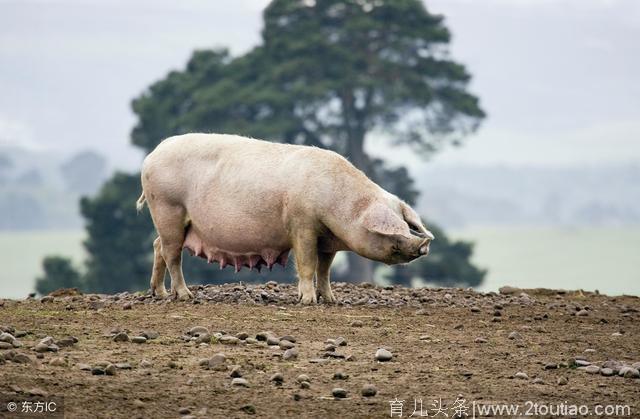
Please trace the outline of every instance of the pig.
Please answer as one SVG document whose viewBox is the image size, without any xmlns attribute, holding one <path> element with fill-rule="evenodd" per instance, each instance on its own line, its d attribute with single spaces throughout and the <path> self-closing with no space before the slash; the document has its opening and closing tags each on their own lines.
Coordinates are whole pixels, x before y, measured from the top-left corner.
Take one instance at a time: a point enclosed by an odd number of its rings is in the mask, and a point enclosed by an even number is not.
<svg viewBox="0 0 640 419">
<path fill-rule="evenodd" d="M 389 264 L 407 263 L 429 253 L 429 246 L 434 237 L 411 207 L 394 195 L 384 190 L 339 154 L 321 148 L 272 142 L 232 135 L 193 133 L 166 138 L 144 160 L 141 173 L 142 193 L 136 205 L 139 212 L 147 202 L 158 236 L 154 242 L 154 260 L 150 285 L 152 294 L 162 297 L 169 296 L 164 284 L 165 270 L 170 272 L 172 297 L 183 300 L 194 297 L 185 284 L 181 265 L 183 249 L 187 249 L 191 254 L 219 264 L 221 269 L 230 264 L 238 272 L 243 266 L 252 269 L 271 268 L 276 264 L 286 265 L 290 250 L 294 251 L 298 282 L 298 297 L 302 304 L 317 303 L 320 296 L 326 304 L 336 302 L 330 286 L 330 267 L 337 251 L 352 251 L 364 257 Z"/>
</svg>

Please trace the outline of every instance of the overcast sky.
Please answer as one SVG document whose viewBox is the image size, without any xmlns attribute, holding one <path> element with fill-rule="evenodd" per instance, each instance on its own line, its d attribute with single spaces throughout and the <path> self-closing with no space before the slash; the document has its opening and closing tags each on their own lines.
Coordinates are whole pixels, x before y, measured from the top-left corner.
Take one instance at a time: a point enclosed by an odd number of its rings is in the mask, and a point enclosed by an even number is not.
<svg viewBox="0 0 640 419">
<path fill-rule="evenodd" d="M 427 0 L 428 10 L 443 14 L 453 34 L 452 52 L 455 59 L 467 65 L 474 78 L 470 89 L 479 96 L 489 116 L 479 131 L 461 148 L 444 151 L 433 160 L 444 163 L 562 165 L 640 163 L 640 1 L 630 0 Z M 260 42 L 261 12 L 268 0 L 195 1 L 137 0 L 90 1 L 76 0 L 0 0 L 0 144 L 14 144 L 47 150 L 66 151 L 93 149 L 105 153 L 115 167 L 137 168 L 142 155 L 129 144 L 128 135 L 134 123 L 129 101 L 151 83 L 163 77 L 169 70 L 182 68 L 193 49 L 227 45 L 237 55 Z"/>
</svg>

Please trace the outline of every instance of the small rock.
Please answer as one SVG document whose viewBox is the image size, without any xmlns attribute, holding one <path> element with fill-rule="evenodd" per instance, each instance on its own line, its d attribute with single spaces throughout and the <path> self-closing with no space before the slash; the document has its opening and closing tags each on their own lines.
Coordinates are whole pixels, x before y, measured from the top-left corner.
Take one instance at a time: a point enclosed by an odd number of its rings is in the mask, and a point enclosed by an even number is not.
<svg viewBox="0 0 640 419">
<path fill-rule="evenodd" d="M 272 332 L 266 331 L 264 332 L 260 332 L 257 334 L 256 335 L 256 339 L 259 341 L 267 341 L 268 337 L 271 336 L 272 336 Z"/>
<path fill-rule="evenodd" d="M 108 375 L 112 376 L 116 374 L 116 366 L 113 364 L 109 364 L 104 370 L 107 376 Z"/>
<path fill-rule="evenodd" d="M 203 326 L 194 326 L 196 327 L 192 327 L 187 333 L 189 335 L 194 336 L 198 336 L 204 334 L 209 334 L 209 329 Z"/>
<path fill-rule="evenodd" d="M 233 378 L 242 377 L 242 374 L 241 367 L 237 365 L 233 367 L 229 376 Z"/>
<path fill-rule="evenodd" d="M 97 366 L 95 368 L 94 366 L 91 370 L 92 375 L 105 375 L 105 369 L 101 367 Z"/>
<path fill-rule="evenodd" d="M 113 337 L 113 341 L 116 342 L 127 342 L 130 340 L 128 335 L 124 332 L 119 332 Z"/>
<path fill-rule="evenodd" d="M 364 326 L 364 323 L 360 320 L 355 320 L 350 324 L 352 328 L 353 327 L 360 328 Z"/>
<path fill-rule="evenodd" d="M 303 381 L 298 384 L 300 384 L 300 388 L 305 389 L 309 389 L 311 387 L 310 383 L 306 381 Z"/>
<path fill-rule="evenodd" d="M 181 369 L 179 365 L 176 361 L 172 360 L 170 360 L 167 364 L 168 367 L 172 369 L 176 369 L 180 368 Z"/>
<path fill-rule="evenodd" d="M 126 363 L 118 363 L 114 364 L 117 369 L 124 369 L 128 370 L 132 369 L 132 366 L 128 363 L 124 362 Z"/>
<path fill-rule="evenodd" d="M 283 360 L 293 360 L 297 359 L 298 355 L 298 351 L 297 348 L 289 348 L 291 349 L 287 349 L 282 356 Z"/>
<path fill-rule="evenodd" d="M 124 311 L 125 310 L 131 310 L 133 305 L 132 304 L 131 302 L 125 302 L 122 307 Z"/>
<path fill-rule="evenodd" d="M 14 347 L 11 343 L 7 342 L 4 342 L 0 341 L 0 350 L 4 350 L 13 349 Z"/>
<path fill-rule="evenodd" d="M 640 371 L 640 362 L 636 362 L 632 364 L 631 367 L 637 369 L 639 369 Z"/>
<path fill-rule="evenodd" d="M 276 383 L 277 384 L 284 382 L 284 378 L 283 374 L 278 372 L 279 373 L 275 373 L 270 377 L 270 381 L 272 381 Z"/>
<path fill-rule="evenodd" d="M 565 377 L 559 377 L 557 380 L 557 384 L 560 385 L 567 385 L 568 383 L 568 379 Z"/>
<path fill-rule="evenodd" d="M 487 341 L 488 340 L 482 337 L 478 337 L 473 341 L 476 343 L 480 343 L 480 344 L 489 342 Z"/>
<path fill-rule="evenodd" d="M 141 409 L 145 407 L 145 406 L 144 402 L 139 399 L 135 399 L 133 403 L 136 408 Z"/>
<path fill-rule="evenodd" d="M 376 351 L 375 355 L 375 359 L 381 362 L 383 362 L 390 361 L 393 357 L 392 353 L 384 348 L 381 348 Z"/>
<path fill-rule="evenodd" d="M 296 381 L 299 383 L 304 382 L 310 382 L 311 380 L 309 376 L 305 374 L 301 374 L 296 377 Z"/>
<path fill-rule="evenodd" d="M 508 339 L 513 340 L 521 340 L 522 338 L 522 337 L 517 331 L 513 331 L 508 335 Z"/>
<path fill-rule="evenodd" d="M 91 366 L 87 364 L 83 363 L 80 363 L 76 364 L 76 366 L 78 369 L 86 371 L 90 371 L 91 370 Z"/>
<path fill-rule="evenodd" d="M 345 371 L 338 371 L 333 374 L 333 379 L 336 380 L 345 380 L 349 378 L 349 375 L 345 373 L 343 372 Z"/>
<path fill-rule="evenodd" d="M 275 346 L 279 345 L 280 341 L 277 337 L 273 336 L 268 336 L 266 340 L 268 346 Z"/>
<path fill-rule="evenodd" d="M 151 368 L 153 364 L 152 363 L 151 361 L 144 359 L 140 361 L 139 366 L 141 368 Z"/>
<path fill-rule="evenodd" d="M 335 344 L 338 346 L 347 346 L 347 342 L 345 338 L 343 337 L 339 337 L 335 339 Z"/>
<path fill-rule="evenodd" d="M 586 367 L 591 365 L 591 362 L 581 359 L 576 359 L 574 362 L 576 366 L 581 367 Z"/>
<path fill-rule="evenodd" d="M 295 346 L 296 345 L 292 342 L 287 340 L 280 340 L 279 343 L 279 347 L 286 350 L 287 349 L 294 348 Z"/>
<path fill-rule="evenodd" d="M 481 311 L 480 308 L 473 306 L 475 307 L 471 307 L 470 311 L 476 313 L 477 313 Z"/>
<path fill-rule="evenodd" d="M 34 348 L 35 351 L 41 353 L 43 353 L 49 351 L 49 346 L 41 342 L 37 344 L 36 344 Z"/>
<path fill-rule="evenodd" d="M 159 337 L 159 333 L 157 331 L 151 330 L 145 330 L 140 333 L 140 335 L 144 337 L 148 340 L 151 340 L 156 339 Z"/>
<path fill-rule="evenodd" d="M 203 333 L 196 336 L 195 341 L 196 344 L 207 343 L 207 344 L 211 342 L 212 338 L 210 334 L 206 333 Z"/>
<path fill-rule="evenodd" d="M 600 367 L 596 365 L 590 365 L 586 367 L 585 366 L 585 371 L 590 374 L 596 374 L 600 373 Z"/>
<path fill-rule="evenodd" d="M 640 378 L 640 371 L 637 369 L 629 367 L 625 368 L 623 375 L 622 373 L 621 375 L 626 378 Z M 623 371 L 621 368 L 621 372 Z"/>
<path fill-rule="evenodd" d="M 601 368 L 600 370 L 600 374 L 604 376 L 612 376 L 615 374 L 613 369 L 609 368 Z"/>
<path fill-rule="evenodd" d="M 558 369 L 559 367 L 557 363 L 547 363 L 546 365 L 545 363 L 544 369 L 547 370 L 554 369 Z"/>
<path fill-rule="evenodd" d="M 56 299 L 52 296 L 48 295 L 47 296 L 43 296 L 40 300 L 41 303 L 47 303 L 52 302 Z"/>
<path fill-rule="evenodd" d="M 221 370 L 226 370 L 226 357 L 223 353 L 218 353 L 208 360 L 208 368 L 214 370 L 220 371 Z"/>
<path fill-rule="evenodd" d="M 514 376 L 514 378 L 518 379 L 522 379 L 526 380 L 529 379 L 528 375 L 526 373 L 522 372 L 517 372 Z"/>
<path fill-rule="evenodd" d="M 139 344 L 142 344 L 147 342 L 147 338 L 146 338 L 143 336 L 133 336 L 135 337 L 131 338 L 131 342 Z"/>
<path fill-rule="evenodd" d="M 245 332 L 240 332 L 236 334 L 236 337 L 241 340 L 246 340 L 249 336 L 249 334 Z"/>
<path fill-rule="evenodd" d="M 372 397 L 376 395 L 377 393 L 377 389 L 375 385 L 371 384 L 364 384 L 361 390 L 361 395 L 364 397 Z"/>
<path fill-rule="evenodd" d="M 56 341 L 56 345 L 60 347 L 70 347 L 74 345 L 74 344 L 78 342 L 78 339 L 72 336 L 69 336 Z"/>
<path fill-rule="evenodd" d="M 54 366 L 65 366 L 67 365 L 66 360 L 62 357 L 54 357 L 49 360 L 49 365 Z"/>
<path fill-rule="evenodd" d="M 181 415 L 188 415 L 192 412 L 191 411 L 188 407 L 183 407 L 179 409 L 178 412 Z"/>
<path fill-rule="evenodd" d="M 284 340 L 294 343 L 296 343 L 296 338 L 290 335 L 285 335 L 281 337 L 280 338 L 281 341 Z"/>
<path fill-rule="evenodd" d="M 249 387 L 249 384 L 247 380 L 243 378 L 238 378 L 240 377 L 236 378 L 233 378 L 233 379 L 231 383 L 232 386 L 247 387 Z"/>
<path fill-rule="evenodd" d="M 589 312 L 583 308 L 575 313 L 576 316 L 584 317 L 589 315 Z"/>
<path fill-rule="evenodd" d="M 234 336 L 228 335 L 224 335 L 218 339 L 219 342 L 223 344 L 231 345 L 235 345 L 239 343 L 240 339 Z"/>
<path fill-rule="evenodd" d="M 538 377 L 537 377 L 531 382 L 534 384 L 544 384 L 544 380 L 542 378 Z"/>
<path fill-rule="evenodd" d="M 347 390 L 340 388 L 334 388 L 332 391 L 332 393 L 333 397 L 338 398 L 346 398 L 347 396 Z"/>
</svg>

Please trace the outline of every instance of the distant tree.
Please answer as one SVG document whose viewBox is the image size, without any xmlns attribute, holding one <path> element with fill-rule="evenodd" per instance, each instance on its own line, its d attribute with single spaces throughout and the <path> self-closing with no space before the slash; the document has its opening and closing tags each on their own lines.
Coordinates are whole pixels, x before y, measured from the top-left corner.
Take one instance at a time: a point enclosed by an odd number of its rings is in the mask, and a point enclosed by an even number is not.
<svg viewBox="0 0 640 419">
<path fill-rule="evenodd" d="M 95 193 L 105 179 L 106 173 L 106 161 L 104 157 L 97 153 L 90 151 L 85 151 L 77 154 L 60 166 L 60 169 L 68 189 L 81 195 L 85 195 Z"/>
<path fill-rule="evenodd" d="M 389 167 L 384 160 L 371 158 L 366 151 L 366 142 L 373 131 L 386 136 L 394 147 L 407 146 L 425 159 L 447 143 L 457 144 L 461 138 L 476 129 L 484 115 L 477 98 L 466 91 L 470 77 L 465 68 L 449 58 L 447 46 L 451 37 L 440 16 L 429 14 L 421 0 L 273 0 L 264 12 L 263 43 L 244 55 L 233 58 L 224 50 L 195 51 L 183 71 L 172 71 L 163 79 L 153 84 L 131 103 L 138 119 L 131 136 L 133 144 L 150 153 L 162 139 L 172 135 L 196 131 L 242 134 L 277 141 L 310 145 L 331 149 L 343 155 L 377 182 L 412 204 L 417 194 L 406 168 Z M 95 198 L 82 200 L 82 213 L 87 221 L 89 236 L 86 244 L 89 255 L 87 278 L 92 287 L 114 290 L 145 286 L 151 267 L 153 228 L 147 215 L 136 217 L 131 206 L 140 190 L 138 177 L 119 174 L 108 182 Z M 348 270 L 344 278 L 353 281 L 373 280 L 373 264 L 351 253 Z M 206 272 L 188 258 L 184 271 Z M 214 283 L 219 276 L 210 269 L 200 278 Z"/>
<path fill-rule="evenodd" d="M 44 272 L 44 276 L 36 279 L 36 291 L 42 295 L 46 295 L 55 290 L 62 288 L 82 288 L 83 284 L 80 274 L 72 265 L 70 259 L 57 256 L 49 256 L 44 259 L 42 264 Z"/>
</svg>

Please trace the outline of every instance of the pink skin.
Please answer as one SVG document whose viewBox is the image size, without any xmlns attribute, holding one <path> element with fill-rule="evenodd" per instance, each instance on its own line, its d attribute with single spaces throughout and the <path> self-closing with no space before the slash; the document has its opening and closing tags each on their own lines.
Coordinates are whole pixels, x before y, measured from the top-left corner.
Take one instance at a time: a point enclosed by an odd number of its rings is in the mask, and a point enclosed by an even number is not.
<svg viewBox="0 0 640 419">
<path fill-rule="evenodd" d="M 168 295 L 164 282 L 165 272 L 170 272 L 171 291 L 176 298 L 185 299 L 192 298 L 182 273 L 182 250 L 187 249 L 194 255 L 219 264 L 220 268 L 230 265 L 238 272 L 244 267 L 260 270 L 264 266 L 270 269 L 276 264 L 286 265 L 290 250 L 295 251 L 299 298 L 303 304 L 316 303 L 319 296 L 326 302 L 336 302 L 330 287 L 329 275 L 331 263 L 337 251 L 352 251 L 370 259 L 390 264 L 405 263 L 427 254 L 433 235 L 423 226 L 419 216 L 406 204 L 374 183 L 344 158 L 335 153 L 313 147 L 273 143 L 235 136 L 211 134 L 186 134 L 165 140 L 145 158 L 141 176 L 143 192 L 137 203 L 138 210 L 147 202 L 159 237 L 154 243 L 154 266 L 150 284 L 153 293 L 162 296 Z"/>
</svg>

